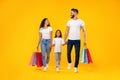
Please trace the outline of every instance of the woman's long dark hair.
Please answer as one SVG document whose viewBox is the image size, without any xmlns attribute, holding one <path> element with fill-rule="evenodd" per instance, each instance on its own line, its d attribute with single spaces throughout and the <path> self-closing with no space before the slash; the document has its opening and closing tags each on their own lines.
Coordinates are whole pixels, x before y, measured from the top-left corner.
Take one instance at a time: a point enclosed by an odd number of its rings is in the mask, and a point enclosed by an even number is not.
<svg viewBox="0 0 120 80">
<path fill-rule="evenodd" d="M 49 19 L 45 18 L 41 21 L 41 23 L 39 29 L 43 27 L 44 27 L 45 21 Z M 50 26 L 50 22 L 49 24 L 46 26 Z"/>
<path fill-rule="evenodd" d="M 55 39 L 57 36 L 57 32 L 59 31 L 60 32 L 60 36 L 58 37 L 62 38 L 62 34 L 61 30 L 56 30 L 55 35 Z"/>
</svg>

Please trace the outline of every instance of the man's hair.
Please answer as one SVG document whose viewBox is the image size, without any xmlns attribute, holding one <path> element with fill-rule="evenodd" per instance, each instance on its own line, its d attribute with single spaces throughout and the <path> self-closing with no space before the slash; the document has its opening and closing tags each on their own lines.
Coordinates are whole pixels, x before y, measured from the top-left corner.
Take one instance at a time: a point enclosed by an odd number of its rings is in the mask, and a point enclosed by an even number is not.
<svg viewBox="0 0 120 80">
<path fill-rule="evenodd" d="M 72 8 L 71 11 L 76 12 L 78 15 L 78 9 Z"/>
</svg>

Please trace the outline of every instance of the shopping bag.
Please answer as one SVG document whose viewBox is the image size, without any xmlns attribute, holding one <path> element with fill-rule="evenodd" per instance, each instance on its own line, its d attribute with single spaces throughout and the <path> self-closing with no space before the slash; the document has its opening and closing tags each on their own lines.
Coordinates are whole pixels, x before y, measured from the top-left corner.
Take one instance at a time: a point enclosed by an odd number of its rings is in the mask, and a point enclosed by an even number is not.
<svg viewBox="0 0 120 80">
<path fill-rule="evenodd" d="M 82 55 L 80 59 L 81 60 L 79 61 L 84 63 L 84 60 L 85 48 L 83 48 L 82 51 Z"/>
<path fill-rule="evenodd" d="M 36 63 L 37 67 L 41 67 L 43 65 L 42 62 L 42 53 L 40 52 L 36 52 L 36 60 L 37 58 Z"/>
<path fill-rule="evenodd" d="M 35 66 L 36 64 L 36 52 L 34 52 L 34 56 L 32 66 Z"/>
<path fill-rule="evenodd" d="M 87 47 L 86 51 L 88 58 L 88 63 L 93 63 L 90 53 L 88 48 Z"/>
<path fill-rule="evenodd" d="M 34 52 L 31 57 L 29 65 L 32 66 L 34 57 Z"/>
<path fill-rule="evenodd" d="M 84 64 L 88 64 L 88 57 L 87 52 L 85 47 L 84 52 Z"/>
</svg>

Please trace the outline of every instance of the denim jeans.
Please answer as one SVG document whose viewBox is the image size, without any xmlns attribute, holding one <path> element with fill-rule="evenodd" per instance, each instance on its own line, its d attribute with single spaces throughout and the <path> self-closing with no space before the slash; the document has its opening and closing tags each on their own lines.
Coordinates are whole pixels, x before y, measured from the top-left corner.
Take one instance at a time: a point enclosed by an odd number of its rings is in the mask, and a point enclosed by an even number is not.
<svg viewBox="0 0 120 80">
<path fill-rule="evenodd" d="M 51 49 L 49 45 L 50 45 L 50 39 L 42 39 L 41 41 L 41 45 L 42 57 L 43 66 L 46 67 L 46 64 L 48 64 L 50 59 L 50 51 Z"/>
<path fill-rule="evenodd" d="M 56 67 L 59 67 L 60 65 L 61 56 L 61 52 L 55 52 L 56 60 Z"/>
<path fill-rule="evenodd" d="M 67 47 L 67 55 L 68 63 L 69 63 L 73 62 L 71 60 L 71 53 L 73 45 L 75 46 L 75 63 L 74 67 L 78 67 L 79 62 L 80 50 L 80 45 L 81 41 L 79 40 L 68 40 Z"/>
</svg>

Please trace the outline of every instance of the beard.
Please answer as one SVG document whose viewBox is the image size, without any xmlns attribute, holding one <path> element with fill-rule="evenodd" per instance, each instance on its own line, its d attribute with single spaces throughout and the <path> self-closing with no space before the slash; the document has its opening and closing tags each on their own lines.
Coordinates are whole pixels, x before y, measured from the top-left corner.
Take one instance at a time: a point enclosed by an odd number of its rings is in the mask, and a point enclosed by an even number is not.
<svg viewBox="0 0 120 80">
<path fill-rule="evenodd" d="M 71 14 L 71 18 L 74 18 L 76 16 L 72 15 Z"/>
</svg>

